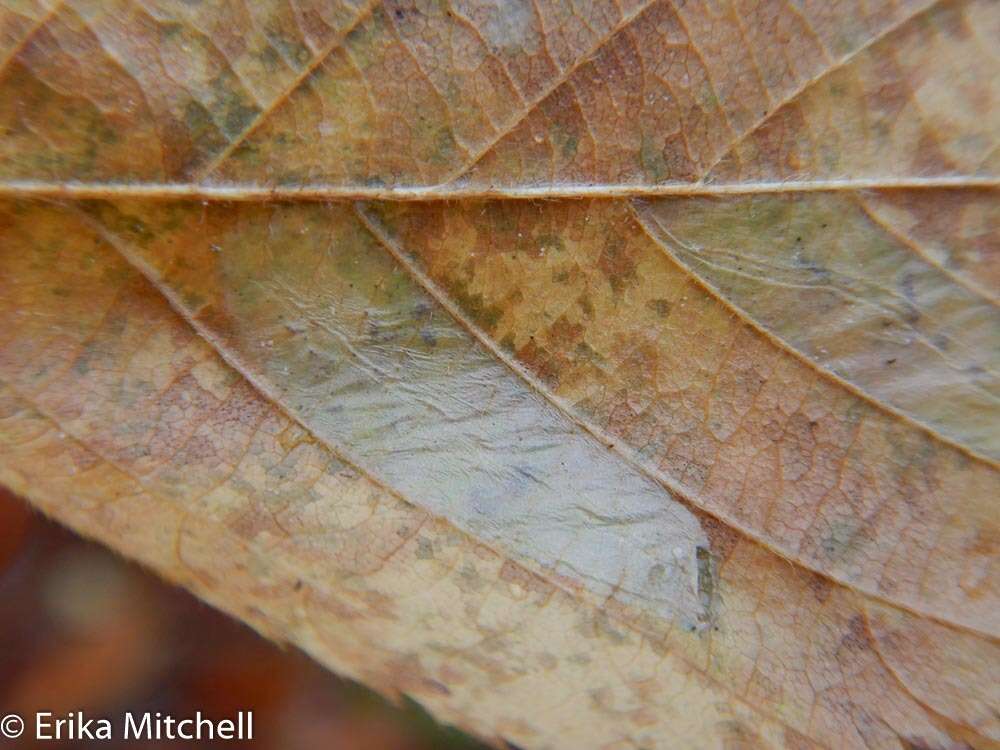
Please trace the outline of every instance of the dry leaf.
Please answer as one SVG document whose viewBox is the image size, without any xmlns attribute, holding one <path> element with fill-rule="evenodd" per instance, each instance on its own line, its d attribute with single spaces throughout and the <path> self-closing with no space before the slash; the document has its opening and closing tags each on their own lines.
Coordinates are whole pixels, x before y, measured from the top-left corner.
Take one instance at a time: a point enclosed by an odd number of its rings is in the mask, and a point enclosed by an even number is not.
<svg viewBox="0 0 1000 750">
<path fill-rule="evenodd" d="M 422 702 L 444 720 L 528 747 L 995 747 L 1000 741 L 1000 474 L 1000 157 L 1000 6 L 994 0 L 506 2 L 269 2 L 236 4 L 133 0 L 0 2 L 0 382 L 0 480 L 57 518 L 147 564 L 275 638 L 297 644 L 334 669 Z"/>
</svg>

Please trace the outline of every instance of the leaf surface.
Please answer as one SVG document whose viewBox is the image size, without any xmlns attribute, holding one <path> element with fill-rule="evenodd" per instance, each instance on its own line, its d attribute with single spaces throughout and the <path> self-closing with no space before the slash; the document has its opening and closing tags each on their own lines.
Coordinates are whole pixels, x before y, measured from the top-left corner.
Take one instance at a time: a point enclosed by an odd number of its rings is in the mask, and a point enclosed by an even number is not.
<svg viewBox="0 0 1000 750">
<path fill-rule="evenodd" d="M 989 0 L 918 2 L 353 3 L 273 2 L 236 6 L 72 0 L 56 5 L 5 2 L 0 10 L 0 321 L 0 479 L 51 514 L 149 564 L 272 636 L 298 644 L 329 665 L 391 692 L 411 693 L 445 719 L 525 746 L 990 747 L 1000 740 L 995 674 L 999 673 L 1000 419 L 997 184 L 1000 6 Z"/>
</svg>

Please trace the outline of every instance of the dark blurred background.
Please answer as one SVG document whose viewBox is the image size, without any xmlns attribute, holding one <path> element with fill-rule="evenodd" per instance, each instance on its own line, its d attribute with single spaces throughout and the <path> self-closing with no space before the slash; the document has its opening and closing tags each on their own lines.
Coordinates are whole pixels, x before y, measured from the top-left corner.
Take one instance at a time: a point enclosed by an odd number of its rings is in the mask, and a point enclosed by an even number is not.
<svg viewBox="0 0 1000 750">
<path fill-rule="evenodd" d="M 125 560 L 45 519 L 21 500 L 0 489 L 0 714 L 15 713 L 28 716 L 41 709 L 59 715 L 82 710 L 89 717 L 110 717 L 117 728 L 125 712 L 159 711 L 177 716 L 200 712 L 221 719 L 242 710 L 254 710 L 254 748 L 265 750 L 389 749 L 394 750 L 469 749 L 482 747 L 460 733 L 438 725 L 414 703 L 396 708 L 365 688 L 334 676 L 294 649 L 281 649 L 242 625 Z M 130 742 L 127 747 L 240 747 L 240 742 Z M 46 748 L 123 747 L 120 740 L 108 742 L 38 742 Z M 0 747 L 32 747 L 34 740 L 15 743 L 0 739 Z"/>
</svg>

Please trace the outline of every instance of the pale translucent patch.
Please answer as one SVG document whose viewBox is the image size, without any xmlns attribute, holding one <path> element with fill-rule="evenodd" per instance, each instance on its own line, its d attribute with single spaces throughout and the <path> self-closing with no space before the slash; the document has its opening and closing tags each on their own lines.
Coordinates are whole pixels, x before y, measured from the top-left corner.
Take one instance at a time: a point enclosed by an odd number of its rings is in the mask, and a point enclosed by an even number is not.
<svg viewBox="0 0 1000 750">
<path fill-rule="evenodd" d="M 536 27 L 536 13 L 530 0 L 467 0 L 456 4 L 464 15 L 477 19 L 479 29 L 492 48 L 512 51 L 519 54 L 532 55 L 537 54 L 541 39 Z"/>
<path fill-rule="evenodd" d="M 411 500 L 483 539 L 573 580 L 583 580 L 591 591 L 648 607 L 690 629 L 707 622 L 707 603 L 698 591 L 699 547 L 703 558 L 709 543 L 696 517 L 667 492 L 577 426 L 481 346 L 404 273 L 355 219 L 331 221 L 322 213 L 346 211 L 342 207 L 287 206 L 277 210 L 250 212 L 222 251 L 221 293 L 236 328 L 225 345 L 286 407 L 321 438 Z M 262 245 L 276 249 L 273 257 L 259 257 Z"/>
</svg>

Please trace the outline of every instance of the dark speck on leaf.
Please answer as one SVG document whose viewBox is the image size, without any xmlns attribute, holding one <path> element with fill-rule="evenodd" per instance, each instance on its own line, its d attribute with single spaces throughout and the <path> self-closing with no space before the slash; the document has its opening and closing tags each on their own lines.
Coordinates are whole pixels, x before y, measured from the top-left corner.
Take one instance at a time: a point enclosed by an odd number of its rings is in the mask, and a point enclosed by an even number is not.
<svg viewBox="0 0 1000 750">
<path fill-rule="evenodd" d="M 647 302 L 647 306 L 656 313 L 659 317 L 664 318 L 668 316 L 671 310 L 672 306 L 669 300 L 665 299 L 652 299 Z"/>
</svg>

